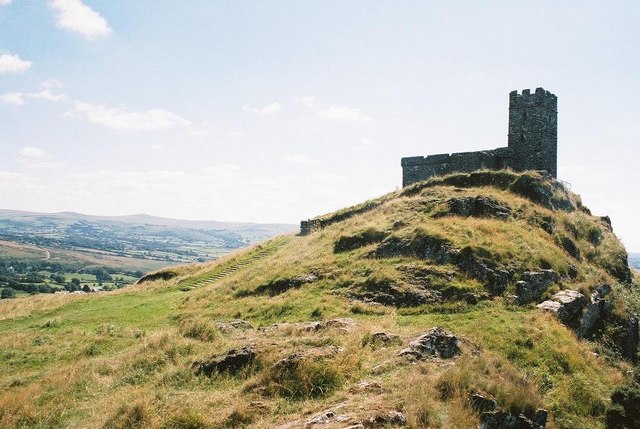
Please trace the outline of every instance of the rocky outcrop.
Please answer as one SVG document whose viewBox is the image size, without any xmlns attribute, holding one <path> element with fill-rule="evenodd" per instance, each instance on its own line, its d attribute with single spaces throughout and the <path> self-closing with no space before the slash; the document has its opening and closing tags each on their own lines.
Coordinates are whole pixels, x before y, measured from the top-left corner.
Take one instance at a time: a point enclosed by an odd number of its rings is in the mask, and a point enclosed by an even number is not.
<svg viewBox="0 0 640 429">
<path fill-rule="evenodd" d="M 467 247 L 458 250 L 446 239 L 430 235 L 424 231 L 418 230 L 413 237 L 406 237 L 390 236 L 381 243 L 374 252 L 374 256 L 385 258 L 403 256 L 412 256 L 432 261 L 438 264 L 450 264 L 456 266 L 468 275 L 485 284 L 491 294 L 501 294 L 514 274 L 509 271 L 491 267 L 474 255 L 473 248 Z"/>
<path fill-rule="evenodd" d="M 356 323 L 353 319 L 349 318 L 337 318 L 324 321 L 303 322 L 294 324 L 295 327 L 301 330 L 308 331 L 318 331 L 331 328 L 337 329 L 345 331 L 350 331 L 355 327 Z"/>
<path fill-rule="evenodd" d="M 407 422 L 406 418 L 402 412 L 396 411 L 391 411 L 379 414 L 375 416 L 369 418 L 362 423 L 365 428 L 370 429 L 374 429 L 392 426 L 405 426 Z"/>
<path fill-rule="evenodd" d="M 236 297 L 240 298 L 245 296 L 262 295 L 277 296 L 291 289 L 299 288 L 305 284 L 312 283 L 318 280 L 319 276 L 313 273 L 302 275 L 292 278 L 279 279 L 260 285 L 251 291 L 242 290 L 236 293 Z"/>
<path fill-rule="evenodd" d="M 511 213 L 511 209 L 495 200 L 482 196 L 477 196 L 475 197 L 469 197 L 453 198 L 447 201 L 447 204 L 450 214 L 466 217 L 488 217 L 500 219 L 507 219 Z"/>
<path fill-rule="evenodd" d="M 461 353 L 457 337 L 440 327 L 434 327 L 424 334 L 409 343 L 409 347 L 403 350 L 398 354 L 401 356 L 406 356 L 416 360 L 421 360 L 429 358 L 439 358 L 446 359 L 455 357 Z"/>
<path fill-rule="evenodd" d="M 207 376 L 211 376 L 216 373 L 229 373 L 234 374 L 251 364 L 254 360 L 256 355 L 253 346 L 248 345 L 239 349 L 232 349 L 222 355 L 213 356 L 210 358 L 202 362 L 195 362 L 192 367 L 198 375 L 202 374 Z"/>
<path fill-rule="evenodd" d="M 341 236 L 334 244 L 334 252 L 339 253 L 354 250 L 367 245 L 380 242 L 387 236 L 387 233 L 383 231 L 379 231 L 372 228 L 369 228 L 352 235 Z"/>
<path fill-rule="evenodd" d="M 385 332 L 377 332 L 373 334 L 369 339 L 368 343 L 375 345 L 380 345 L 387 346 L 397 344 L 401 344 L 401 340 L 399 336 L 394 334 L 390 334 Z"/>
<path fill-rule="evenodd" d="M 622 347 L 623 356 L 631 361 L 638 362 L 638 354 L 640 347 L 640 319 L 634 315 L 628 318 L 624 330 L 624 337 Z"/>
<path fill-rule="evenodd" d="M 522 280 L 516 283 L 516 287 L 517 303 L 521 305 L 538 300 L 549 287 L 558 281 L 559 276 L 554 270 L 542 270 L 540 271 L 532 271 L 524 272 L 522 276 Z"/>
<path fill-rule="evenodd" d="M 479 413 L 487 412 L 491 412 L 497 409 L 497 404 L 495 400 L 481 395 L 480 394 L 472 393 L 469 398 L 469 403 L 473 411 Z"/>
<path fill-rule="evenodd" d="M 550 300 L 545 301 L 537 306 L 539 308 L 550 312 L 556 315 L 561 322 L 575 329 L 579 325 L 579 321 L 582 314 L 583 309 L 587 306 L 588 302 L 586 298 L 579 292 L 575 290 L 565 290 L 554 294 Z"/>
<path fill-rule="evenodd" d="M 506 411 L 498 410 L 499 411 L 483 412 L 480 416 L 479 429 L 544 429 L 546 426 L 548 414 L 546 410 L 539 410 L 534 413 L 534 415 L 529 417 L 523 414 L 517 415 Z"/>
<path fill-rule="evenodd" d="M 349 298 L 358 300 L 369 303 L 375 303 L 389 306 L 400 307 L 410 307 L 425 304 L 441 302 L 443 298 L 441 292 L 434 290 L 425 289 L 421 287 L 394 281 L 390 279 L 380 279 L 370 278 L 361 283 L 354 284 L 350 289 L 348 293 Z"/>
<path fill-rule="evenodd" d="M 248 330 L 253 329 L 253 326 L 248 322 L 244 320 L 240 319 L 236 319 L 229 321 L 222 321 L 216 322 L 216 326 L 221 332 L 226 333 L 231 333 L 238 330 Z"/>
<path fill-rule="evenodd" d="M 577 291 L 573 290 L 567 290 L 561 291 L 553 295 L 551 299 L 538 304 L 538 308 L 551 312 L 556 315 L 561 322 L 575 330 L 577 335 L 582 338 L 588 336 L 604 323 L 605 319 L 608 317 L 612 307 L 612 303 L 605 298 L 611 293 L 611 287 L 605 284 L 597 288 L 593 291 L 588 300 L 584 295 Z"/>
<path fill-rule="evenodd" d="M 177 276 L 177 273 L 170 271 L 161 271 L 145 275 L 138 280 L 135 284 L 141 284 L 147 282 L 156 281 L 160 280 L 165 281 L 169 280 Z"/>
</svg>

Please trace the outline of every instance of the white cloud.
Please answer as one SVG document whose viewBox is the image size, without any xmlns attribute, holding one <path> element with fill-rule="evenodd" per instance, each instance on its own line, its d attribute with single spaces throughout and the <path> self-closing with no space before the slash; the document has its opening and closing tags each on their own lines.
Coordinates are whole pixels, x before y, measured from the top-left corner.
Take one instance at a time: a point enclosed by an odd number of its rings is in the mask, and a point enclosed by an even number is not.
<svg viewBox="0 0 640 429">
<path fill-rule="evenodd" d="M 47 156 L 47 154 L 45 151 L 35 147 L 25 147 L 20 150 L 20 156 L 33 159 L 43 158 Z"/>
<path fill-rule="evenodd" d="M 8 5 L 12 3 L 12 0 L 0 0 L 0 6 L 4 6 Z"/>
<path fill-rule="evenodd" d="M 47 89 L 60 88 L 64 86 L 59 80 L 55 78 L 51 78 L 51 79 L 46 80 L 41 83 L 41 86 Z"/>
<path fill-rule="evenodd" d="M 59 168 L 63 165 L 59 162 L 58 162 L 49 154 L 44 150 L 34 147 L 25 147 L 20 150 L 18 160 L 22 166 L 31 170 L 38 170 Z"/>
<path fill-rule="evenodd" d="M 176 114 L 166 110 L 160 109 L 153 109 L 145 111 L 130 111 L 126 107 L 112 108 L 98 104 L 75 102 L 75 108 L 70 114 L 78 113 L 84 115 L 91 122 L 110 128 L 122 130 L 156 130 L 167 129 L 179 126 L 188 126 L 192 124 L 186 119 Z"/>
<path fill-rule="evenodd" d="M 0 73 L 16 73 L 23 72 L 27 70 L 31 67 L 32 63 L 31 61 L 27 61 L 20 58 L 19 55 L 6 54 L 2 54 L 0 57 Z"/>
<path fill-rule="evenodd" d="M 246 112 L 252 113 L 260 115 L 270 115 L 282 111 L 282 107 L 279 103 L 275 102 L 260 108 L 251 107 L 247 105 L 243 105 L 243 110 Z"/>
<path fill-rule="evenodd" d="M 25 102 L 24 97 L 22 93 L 16 93 L 18 92 L 14 93 L 8 93 L 0 95 L 0 100 L 4 103 L 16 106 L 20 106 L 24 104 L 25 104 Z"/>
<path fill-rule="evenodd" d="M 296 96 L 295 101 L 309 108 L 313 108 L 316 107 L 316 97 L 314 96 L 303 96 L 301 97 L 297 97 Z"/>
<path fill-rule="evenodd" d="M 79 0 L 53 0 L 49 2 L 49 6 L 57 12 L 56 22 L 59 27 L 65 30 L 80 33 L 88 40 L 92 40 L 96 38 L 108 36 L 112 31 L 107 21 L 99 14 Z"/>
<path fill-rule="evenodd" d="M 374 120 L 365 114 L 359 109 L 336 105 L 332 105 L 322 110 L 318 113 L 319 116 L 330 119 L 351 122 L 371 122 Z"/>
<path fill-rule="evenodd" d="M 62 93 L 57 94 L 52 92 L 48 89 L 39 92 L 27 93 L 16 92 L 12 93 L 7 93 L 0 96 L 0 101 L 9 104 L 16 106 L 20 106 L 26 104 L 26 99 L 41 99 L 49 101 L 57 102 L 64 101 L 68 101 L 68 97 Z"/>
<path fill-rule="evenodd" d="M 67 210 L 107 215 L 116 214 L 147 213 L 176 218 L 209 219 L 238 221 L 283 222 L 297 223 L 300 219 L 319 214 L 351 204 L 358 200 L 345 177 L 340 175 L 312 173 L 263 175 L 233 164 L 215 164 L 206 168 L 190 170 L 149 170 L 143 171 L 89 170 L 77 172 L 62 170 L 53 174 L 45 170 L 30 169 L 28 174 L 0 171 L 0 207 L 50 212 Z"/>
<path fill-rule="evenodd" d="M 311 165 L 316 164 L 317 164 L 317 162 L 309 158 L 308 156 L 299 154 L 292 154 L 288 153 L 283 156 L 283 161 L 289 164 Z"/>
</svg>

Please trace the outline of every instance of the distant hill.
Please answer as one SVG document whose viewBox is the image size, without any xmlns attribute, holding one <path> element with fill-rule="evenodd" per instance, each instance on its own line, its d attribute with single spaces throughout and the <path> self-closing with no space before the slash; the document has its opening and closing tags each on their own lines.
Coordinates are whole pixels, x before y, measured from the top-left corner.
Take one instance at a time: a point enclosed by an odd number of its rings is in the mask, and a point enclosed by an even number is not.
<svg viewBox="0 0 640 429">
<path fill-rule="evenodd" d="M 22 243 L 57 250 L 66 250 L 89 253 L 92 257 L 98 255 L 141 259 L 165 263 L 195 262 L 215 259 L 233 250 L 253 244 L 283 233 L 294 231 L 297 226 L 286 224 L 266 224 L 205 221 L 194 221 L 162 218 L 146 215 L 117 216 L 111 217 L 85 215 L 71 212 L 53 213 L 49 214 L 7 210 L 0 210 L 0 240 L 17 243 Z"/>
<path fill-rule="evenodd" d="M 640 270 L 640 253 L 630 253 L 629 256 L 629 265 L 637 270 Z"/>
<path fill-rule="evenodd" d="M 73 291 L 84 287 L 119 288 L 133 282 L 146 272 L 181 263 L 210 261 L 225 255 L 231 251 L 257 243 L 280 234 L 297 230 L 296 226 L 284 224 L 266 224 L 179 220 L 140 215 L 114 217 L 92 216 L 69 212 L 48 214 L 7 210 L 0 210 L 0 288 L 7 287 L 13 289 L 17 295 L 40 292 Z"/>
<path fill-rule="evenodd" d="M 628 267 L 626 253 L 606 218 L 592 216 L 577 197 L 557 182 L 534 173 L 482 172 L 431 179 L 346 209 L 314 219 L 315 231 L 307 235 L 289 234 L 231 254 L 215 262 L 171 267 L 147 276 L 133 287 L 88 297 L 79 295 L 0 300 L 0 427 L 203 428 L 454 428 L 459 429 L 486 428 L 571 429 L 639 426 L 607 424 L 624 413 L 636 413 L 639 393 L 632 381 L 632 361 L 637 358 L 640 297 Z"/>
</svg>

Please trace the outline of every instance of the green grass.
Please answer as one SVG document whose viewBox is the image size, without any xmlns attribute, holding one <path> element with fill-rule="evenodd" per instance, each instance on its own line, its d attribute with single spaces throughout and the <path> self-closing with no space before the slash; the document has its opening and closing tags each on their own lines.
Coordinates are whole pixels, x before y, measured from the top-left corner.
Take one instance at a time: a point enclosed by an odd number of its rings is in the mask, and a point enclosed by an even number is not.
<svg viewBox="0 0 640 429">
<path fill-rule="evenodd" d="M 548 428 L 602 428 L 611 392 L 622 383 L 629 365 L 612 354 L 594 355 L 605 345 L 581 341 L 554 318 L 530 306 L 516 307 L 507 295 L 487 296 L 475 303 L 461 301 L 465 293 L 486 294 L 485 284 L 453 263 L 442 264 L 416 253 L 379 257 L 374 251 L 391 236 L 409 243 L 421 234 L 443 238 L 453 249 L 470 248 L 478 259 L 517 273 L 530 269 L 553 268 L 564 276 L 557 288 L 587 288 L 606 282 L 614 285 L 619 301 L 626 301 L 625 312 L 640 309 L 637 286 L 620 286 L 609 270 L 622 246 L 605 226 L 579 209 L 578 198 L 553 187 L 556 201 L 570 201 L 575 210 L 553 210 L 509 191 L 508 184 L 518 178 L 512 173 L 497 173 L 496 181 L 507 185 L 476 188 L 451 186 L 444 181 L 399 192 L 326 216 L 326 228 L 307 236 L 284 236 L 210 264 L 171 268 L 177 275 L 172 280 L 149 282 L 120 291 L 82 296 L 44 296 L 0 302 L 0 427 L 265 427 L 294 422 L 301 426 L 310 415 L 343 404 L 339 410 L 358 422 L 396 409 L 406 414 L 410 427 L 476 428 L 478 421 L 465 399 L 471 390 L 497 398 L 500 407 L 519 412 L 543 407 L 552 411 Z M 414 338 L 434 326 L 442 326 L 459 337 L 463 354 L 450 362 L 426 361 L 413 366 L 396 355 Z M 359 301 L 351 295 L 365 284 L 397 293 L 426 288 L 443 293 L 446 301 L 398 308 Z M 449 216 L 445 202 L 450 198 L 483 194 L 511 208 L 508 219 Z M 258 358 L 237 374 L 197 375 L 191 365 L 248 344 L 254 345 Z M 357 322 L 351 330 L 328 328 L 313 331 L 295 323 L 326 320 L 349 316 Z M 365 340 L 380 331 L 398 334 L 401 342 L 370 347 Z M 258 329 L 221 331 L 216 323 L 242 318 Z M 568 255 L 556 238 L 560 235 L 570 236 L 580 251 L 580 260 Z M 278 362 L 295 353 L 305 356 L 293 371 L 278 371 Z M 270 295 L 267 286 L 301 278 L 310 278 Z M 362 391 L 355 388 L 360 381 L 380 383 L 380 390 Z M 555 229 L 547 232 L 538 222 L 544 217 L 551 219 Z M 569 264 L 576 268 L 575 279 L 568 275 Z"/>
</svg>

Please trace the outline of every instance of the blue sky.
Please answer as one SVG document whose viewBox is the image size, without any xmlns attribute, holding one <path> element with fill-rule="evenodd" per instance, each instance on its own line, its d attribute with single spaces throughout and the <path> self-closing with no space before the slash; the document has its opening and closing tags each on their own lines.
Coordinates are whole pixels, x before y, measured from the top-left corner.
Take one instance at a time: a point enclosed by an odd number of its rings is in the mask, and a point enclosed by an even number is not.
<svg viewBox="0 0 640 429">
<path fill-rule="evenodd" d="M 610 214 L 616 232 L 631 251 L 640 251 L 639 147 L 640 77 L 640 2 L 602 2 L 244 1 L 183 1 L 0 0 L 0 207 L 36 211 L 72 211 L 108 215 L 142 213 L 179 218 L 292 223 L 394 190 L 401 182 L 400 157 L 506 146 L 508 91 L 541 86 L 557 94 L 559 101 L 559 177 L 568 182 L 596 214 Z"/>
</svg>

